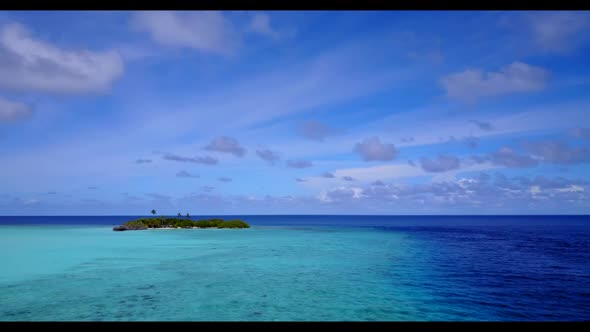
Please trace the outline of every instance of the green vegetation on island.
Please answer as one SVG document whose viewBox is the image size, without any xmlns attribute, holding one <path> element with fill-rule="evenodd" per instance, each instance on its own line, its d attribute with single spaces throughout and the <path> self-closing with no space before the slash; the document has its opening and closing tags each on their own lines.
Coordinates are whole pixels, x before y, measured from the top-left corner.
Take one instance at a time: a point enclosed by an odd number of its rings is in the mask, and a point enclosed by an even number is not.
<svg viewBox="0 0 590 332">
<path fill-rule="evenodd" d="M 130 221 L 113 228 L 114 231 L 137 230 L 143 230 L 153 228 L 220 228 L 218 229 L 227 228 L 248 228 L 251 226 L 242 220 L 237 220 L 209 219 L 197 220 L 174 218 L 155 217 L 151 218 L 142 218 Z M 155 214 L 154 209 L 151 214 Z M 188 213 L 186 218 L 189 218 Z"/>
</svg>

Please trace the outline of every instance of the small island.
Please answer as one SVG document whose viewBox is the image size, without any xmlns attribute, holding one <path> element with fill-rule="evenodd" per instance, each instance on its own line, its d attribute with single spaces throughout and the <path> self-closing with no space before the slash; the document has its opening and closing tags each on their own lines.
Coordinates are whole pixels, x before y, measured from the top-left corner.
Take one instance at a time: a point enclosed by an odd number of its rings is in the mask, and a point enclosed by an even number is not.
<svg viewBox="0 0 590 332">
<path fill-rule="evenodd" d="M 167 218 L 162 216 L 150 218 L 142 218 L 135 220 L 129 221 L 124 224 L 116 226 L 112 229 L 115 231 L 137 230 L 158 229 L 176 229 L 180 228 L 184 229 L 191 228 L 216 228 L 220 229 L 229 228 L 250 228 L 250 225 L 241 220 L 235 219 L 226 221 L 222 219 L 206 219 L 195 221 L 191 220 L 189 212 L 186 215 L 186 219 L 182 219 L 181 213 L 178 213 L 178 218 Z M 157 211 L 152 209 L 151 214 L 155 216 Z"/>
<path fill-rule="evenodd" d="M 195 228 L 216 228 L 220 229 L 227 228 L 250 228 L 250 225 L 241 220 L 230 220 L 226 221 L 222 219 L 207 219 L 195 221 L 189 219 L 169 218 L 142 218 L 130 221 L 113 228 L 114 231 L 139 230 L 156 229 L 160 228 L 171 229 L 184 228 L 182 229 Z"/>
</svg>

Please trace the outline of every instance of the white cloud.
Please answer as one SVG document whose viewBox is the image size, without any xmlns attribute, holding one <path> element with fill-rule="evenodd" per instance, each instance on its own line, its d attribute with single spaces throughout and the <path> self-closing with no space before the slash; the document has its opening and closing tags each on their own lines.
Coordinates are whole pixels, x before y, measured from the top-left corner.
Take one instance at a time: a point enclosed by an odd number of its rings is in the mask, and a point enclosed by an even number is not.
<svg viewBox="0 0 590 332">
<path fill-rule="evenodd" d="M 237 40 L 231 22 L 225 18 L 222 12 L 214 11 L 196 11 L 184 12 L 162 11 L 142 11 L 135 14 L 132 20 L 132 26 L 139 30 L 145 31 L 149 33 L 154 41 L 162 45 L 174 47 L 190 48 L 206 52 L 221 54 L 231 54 L 236 47 Z"/>
<path fill-rule="evenodd" d="M 342 185 L 349 182 L 343 179 L 345 177 L 355 178 L 355 184 L 359 185 L 373 183 L 376 181 L 387 181 L 396 179 L 426 175 L 426 172 L 418 168 L 410 166 L 406 164 L 391 164 L 389 165 L 385 165 L 369 167 L 365 167 L 338 169 L 332 172 L 333 175 L 340 180 L 338 185 Z M 303 185 L 308 188 L 318 190 L 324 190 L 333 189 L 335 184 L 333 178 L 328 178 L 321 176 L 308 176 L 302 184 Z"/>
<path fill-rule="evenodd" d="M 324 141 L 325 137 L 336 132 L 336 130 L 318 121 L 313 120 L 309 120 L 299 124 L 298 128 L 297 128 L 300 135 L 308 139 L 318 141 Z"/>
<path fill-rule="evenodd" d="M 590 27 L 590 13 L 581 11 L 577 12 L 573 11 L 554 11 L 552 12 L 539 12 L 531 13 L 526 16 L 528 25 L 533 37 L 535 44 L 545 51 L 556 53 L 564 53 L 574 49 L 584 36 L 581 31 Z"/>
<path fill-rule="evenodd" d="M 573 193 L 547 190 L 537 183 L 539 179 L 533 179 L 520 176 L 512 178 L 497 175 L 494 179 L 481 177 L 478 178 L 463 178 L 459 180 L 451 179 L 446 181 L 433 183 L 401 184 L 391 183 L 384 186 L 362 186 L 353 188 L 344 186 L 324 189 L 320 192 L 319 198 L 322 204 L 330 204 L 340 209 L 356 206 L 366 210 L 371 205 L 378 207 L 384 211 L 390 211 L 397 208 L 407 209 L 420 208 L 420 213 L 425 211 L 419 205 L 430 208 L 442 207 L 449 208 L 456 207 L 465 214 L 465 209 L 473 208 L 472 212 L 487 213 L 507 208 L 522 211 L 522 207 L 529 206 L 533 211 L 543 209 L 563 209 L 565 204 L 573 203 L 580 206 L 586 206 L 587 197 L 579 192 Z M 576 181 L 563 179 L 558 182 L 565 182 L 572 186 Z"/>
<path fill-rule="evenodd" d="M 220 136 L 212 140 L 208 145 L 203 148 L 206 150 L 232 154 L 238 157 L 243 157 L 246 153 L 247 150 L 241 146 L 237 140 L 231 137 L 224 136 Z"/>
<path fill-rule="evenodd" d="M 462 168 L 449 170 L 435 174 L 426 171 L 419 167 L 414 167 L 406 163 L 392 164 L 369 167 L 346 168 L 333 171 L 331 173 L 340 180 L 339 185 L 350 183 L 343 179 L 345 177 L 350 177 L 354 178 L 356 184 L 373 184 L 378 181 L 383 182 L 390 182 L 406 178 L 422 177 L 426 176 L 431 177 L 432 183 L 451 181 L 455 181 L 457 174 L 464 172 L 471 172 L 484 171 L 498 167 L 488 162 L 479 164 L 471 164 L 465 163 Z M 306 187 L 314 189 L 327 189 L 334 188 L 334 179 L 328 178 L 321 176 L 309 176 L 302 184 Z"/>
<path fill-rule="evenodd" d="M 428 172 L 445 172 L 457 169 L 459 169 L 461 165 L 460 159 L 454 156 L 444 155 L 438 155 L 437 158 L 430 159 L 425 157 L 420 159 L 420 162 L 422 169 Z"/>
<path fill-rule="evenodd" d="M 195 175 L 190 173 L 183 170 L 176 173 L 176 177 L 187 178 L 199 178 L 199 175 Z"/>
<path fill-rule="evenodd" d="M 249 30 L 256 33 L 276 39 L 280 39 L 280 33 L 274 29 L 271 25 L 270 21 L 270 17 L 266 14 L 262 13 L 255 13 L 251 21 L 249 26 Z"/>
<path fill-rule="evenodd" d="M 314 166 L 312 162 L 305 160 L 287 160 L 287 167 L 290 168 L 295 168 L 299 169 L 312 167 Z"/>
<path fill-rule="evenodd" d="M 40 200 L 35 198 L 30 198 L 32 199 L 28 199 L 23 203 L 26 205 L 32 205 L 40 203 Z"/>
<path fill-rule="evenodd" d="M 362 195 L 363 191 L 362 188 L 354 187 L 350 189 L 353 191 L 353 198 L 360 198 L 364 195 Z"/>
<path fill-rule="evenodd" d="M 280 160 L 280 157 L 278 153 L 268 149 L 257 149 L 256 152 L 257 156 L 271 164 L 273 164 L 279 160 Z"/>
<path fill-rule="evenodd" d="M 94 52 L 86 50 L 65 50 L 46 42 L 33 38 L 25 27 L 19 24 L 13 23 L 0 27 L 0 87 L 15 90 L 29 90 L 58 93 L 104 92 L 109 90 L 112 84 L 124 72 L 124 64 L 119 54 L 113 51 L 101 52 Z"/>
<path fill-rule="evenodd" d="M 568 187 L 557 189 L 557 191 L 562 192 L 583 192 L 584 190 L 584 188 L 578 185 L 575 185 L 573 184 Z"/>
<path fill-rule="evenodd" d="M 570 147 L 567 143 L 560 141 L 543 141 L 527 144 L 527 149 L 536 157 L 545 162 L 566 165 L 590 162 L 590 150 L 586 147 Z"/>
<path fill-rule="evenodd" d="M 441 82 L 446 91 L 448 97 L 468 102 L 472 102 L 480 98 L 520 92 L 531 92 L 543 90 L 549 77 L 549 72 L 542 68 L 533 66 L 520 62 L 515 62 L 496 72 L 485 72 L 479 69 L 470 69 L 457 73 L 451 74 L 443 78 Z"/>
<path fill-rule="evenodd" d="M 364 161 L 389 161 L 395 159 L 397 156 L 398 152 L 393 144 L 381 143 L 379 137 L 371 137 L 357 143 L 354 147 L 354 152 L 358 153 L 362 157 Z"/>
<path fill-rule="evenodd" d="M 0 97 L 0 122 L 10 122 L 20 120 L 26 118 L 30 116 L 32 112 L 30 107 L 24 103 L 12 101 Z"/>
<path fill-rule="evenodd" d="M 344 187 L 340 187 L 334 188 L 328 191 L 321 191 L 317 197 L 319 201 L 328 203 L 341 198 L 346 198 L 359 199 L 364 197 L 363 193 L 363 189 L 358 187 Z"/>
<path fill-rule="evenodd" d="M 460 178 L 460 179 L 456 181 L 459 186 L 464 189 L 469 188 L 467 187 L 475 183 L 479 183 L 477 179 L 469 178 Z"/>
<path fill-rule="evenodd" d="M 335 176 L 340 177 L 349 176 L 361 182 L 373 182 L 379 180 L 387 180 L 408 177 L 418 176 L 426 174 L 423 170 L 406 164 L 393 164 L 389 165 L 386 165 L 370 167 L 365 167 L 341 169 L 332 172 Z"/>
<path fill-rule="evenodd" d="M 538 160 L 535 159 L 528 155 L 524 155 L 517 152 L 508 147 L 502 147 L 494 152 L 490 154 L 489 158 L 494 164 L 499 165 L 510 168 L 522 168 L 533 167 L 538 164 Z"/>
</svg>

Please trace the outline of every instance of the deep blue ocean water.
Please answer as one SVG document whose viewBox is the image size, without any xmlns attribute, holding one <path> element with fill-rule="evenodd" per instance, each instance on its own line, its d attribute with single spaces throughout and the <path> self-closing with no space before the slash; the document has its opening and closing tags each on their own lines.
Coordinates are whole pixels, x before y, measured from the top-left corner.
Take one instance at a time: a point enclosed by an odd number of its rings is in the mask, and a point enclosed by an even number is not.
<svg viewBox="0 0 590 332">
<path fill-rule="evenodd" d="M 152 230 L 131 232 L 113 232 L 112 227 L 137 216 L 89 217 L 0 217 L 0 320 L 165 321 L 371 321 L 588 321 L 590 317 L 590 216 L 248 216 L 238 216 L 252 225 L 251 229 L 229 230 Z"/>
</svg>

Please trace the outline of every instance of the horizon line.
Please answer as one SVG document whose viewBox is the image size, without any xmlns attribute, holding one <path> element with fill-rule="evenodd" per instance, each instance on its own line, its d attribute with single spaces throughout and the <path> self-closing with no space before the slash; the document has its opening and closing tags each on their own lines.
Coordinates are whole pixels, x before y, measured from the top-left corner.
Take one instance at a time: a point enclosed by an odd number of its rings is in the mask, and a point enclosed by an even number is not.
<svg viewBox="0 0 590 332">
<path fill-rule="evenodd" d="M 585 216 L 590 216 L 590 214 L 202 214 L 198 215 L 196 214 L 190 217 L 207 216 L 207 217 L 214 216 L 266 216 L 270 217 L 275 216 L 347 216 L 370 217 L 493 217 L 502 216 L 506 217 L 535 216 L 543 217 L 548 216 L 574 216 L 578 217 Z M 0 218 L 15 217 L 126 217 L 149 216 L 151 215 L 135 214 L 124 214 L 119 215 L 0 215 Z M 152 217 L 179 217 L 176 215 L 158 215 Z M 186 215 L 182 215 L 183 219 Z"/>
</svg>

